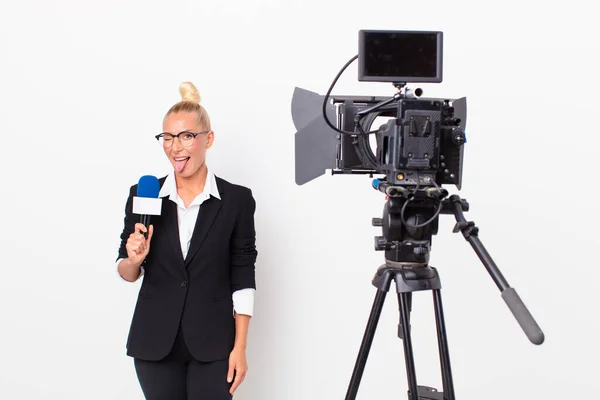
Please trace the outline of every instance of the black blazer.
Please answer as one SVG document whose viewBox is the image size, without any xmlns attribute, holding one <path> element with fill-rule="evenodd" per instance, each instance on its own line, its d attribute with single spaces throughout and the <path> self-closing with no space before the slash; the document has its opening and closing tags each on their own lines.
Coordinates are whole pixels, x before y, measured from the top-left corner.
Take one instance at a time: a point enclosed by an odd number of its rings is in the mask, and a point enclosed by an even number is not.
<svg viewBox="0 0 600 400">
<path fill-rule="evenodd" d="M 127 355 L 146 360 L 159 360 L 170 352 L 180 326 L 190 353 L 200 361 L 211 361 L 227 358 L 233 347 L 235 336 L 232 295 L 234 291 L 246 288 L 255 288 L 255 263 L 257 256 L 254 219 L 255 203 L 251 190 L 243 186 L 235 185 L 217 177 L 217 184 L 221 199 L 211 197 L 201 205 L 187 256 L 184 261 L 180 246 L 176 204 L 167 197 L 163 198 L 161 215 L 150 218 L 154 229 L 149 253 L 143 265 L 145 272 L 135 308 L 127 341 Z M 126 205 L 124 223 L 118 258 L 127 258 L 126 243 L 140 217 L 132 213 L 133 196 L 137 194 L 137 185 L 132 185 Z M 162 188 L 166 177 L 159 179 Z"/>
</svg>

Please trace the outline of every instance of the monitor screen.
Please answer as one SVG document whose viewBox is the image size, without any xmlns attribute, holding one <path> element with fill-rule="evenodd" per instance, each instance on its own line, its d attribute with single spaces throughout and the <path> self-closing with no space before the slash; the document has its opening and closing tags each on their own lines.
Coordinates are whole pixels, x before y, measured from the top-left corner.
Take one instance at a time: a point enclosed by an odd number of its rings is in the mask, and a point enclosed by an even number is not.
<svg viewBox="0 0 600 400">
<path fill-rule="evenodd" d="M 359 34 L 359 81 L 398 82 L 442 82 L 442 32 L 406 31 L 377 31 L 361 30 Z"/>
</svg>

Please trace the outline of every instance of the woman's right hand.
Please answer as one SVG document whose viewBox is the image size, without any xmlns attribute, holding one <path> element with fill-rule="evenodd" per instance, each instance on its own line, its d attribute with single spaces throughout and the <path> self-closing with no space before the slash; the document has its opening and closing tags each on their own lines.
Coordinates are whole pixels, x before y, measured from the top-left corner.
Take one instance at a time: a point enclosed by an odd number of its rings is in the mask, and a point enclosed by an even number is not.
<svg viewBox="0 0 600 400">
<path fill-rule="evenodd" d="M 153 227 L 151 224 L 148 230 L 142 223 L 135 223 L 135 232 L 130 235 L 127 241 L 126 246 L 129 261 L 134 265 L 139 266 L 142 264 L 148 254 L 150 249 L 150 245 L 153 233 Z M 148 232 L 147 239 L 143 235 L 144 232 Z"/>
</svg>

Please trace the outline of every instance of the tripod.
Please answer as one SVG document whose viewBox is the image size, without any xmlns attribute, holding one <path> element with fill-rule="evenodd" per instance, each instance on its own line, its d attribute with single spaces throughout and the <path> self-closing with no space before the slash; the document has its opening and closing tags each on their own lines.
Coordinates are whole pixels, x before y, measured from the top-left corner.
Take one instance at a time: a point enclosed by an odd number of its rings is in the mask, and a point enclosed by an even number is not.
<svg viewBox="0 0 600 400">
<path fill-rule="evenodd" d="M 398 336 L 403 341 L 408 387 L 408 400 L 455 400 L 455 396 L 441 295 L 441 283 L 438 271 L 428 264 L 432 236 L 437 234 L 439 214 L 454 214 L 457 222 L 454 229 L 455 233 L 460 231 L 473 248 L 501 291 L 503 298 L 531 342 L 538 345 L 543 343 L 544 335 L 516 292 L 504 278 L 478 237 L 478 229 L 473 222 L 466 221 L 463 212 L 468 210 L 469 204 L 456 195 L 452 195 L 449 199 L 441 200 L 446 195 L 436 196 L 446 191 L 439 188 L 432 190 L 421 190 L 410 196 L 404 188 L 387 188 L 385 193 L 390 196 L 385 206 L 383 218 L 373 218 L 373 225 L 382 227 L 384 236 L 375 237 L 375 250 L 385 250 L 386 263 L 379 267 L 372 283 L 377 290 L 345 399 L 355 400 L 385 299 L 393 280 L 396 285 L 400 317 Z M 418 291 L 432 291 L 434 305 L 442 383 L 442 392 L 428 386 L 419 386 L 417 382 L 410 328 L 410 316 L 412 305 L 412 293 Z"/>
</svg>

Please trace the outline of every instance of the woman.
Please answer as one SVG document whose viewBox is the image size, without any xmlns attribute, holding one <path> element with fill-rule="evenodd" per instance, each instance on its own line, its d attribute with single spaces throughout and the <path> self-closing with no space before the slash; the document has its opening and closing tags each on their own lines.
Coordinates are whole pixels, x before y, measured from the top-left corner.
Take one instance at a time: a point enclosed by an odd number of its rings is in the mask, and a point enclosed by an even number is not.
<svg viewBox="0 0 600 400">
<path fill-rule="evenodd" d="M 143 393 L 148 400 L 229 400 L 244 378 L 247 370 L 245 350 L 249 323 L 253 311 L 256 251 L 254 222 L 255 202 L 250 189 L 230 183 L 216 176 L 207 168 L 205 157 L 214 140 L 209 117 L 193 84 L 186 82 L 179 87 L 183 99 L 169 110 L 163 120 L 163 133 L 156 135 L 173 167 L 173 172 L 160 179 L 162 204 L 161 216 L 153 217 L 150 227 L 137 223 L 140 217 L 132 213 L 133 198 L 136 194 L 137 184 L 131 187 L 125 210 L 125 217 L 117 266 L 118 274 L 127 281 L 132 282 L 144 275 L 127 342 L 127 354 L 132 357 Z"/>
</svg>

